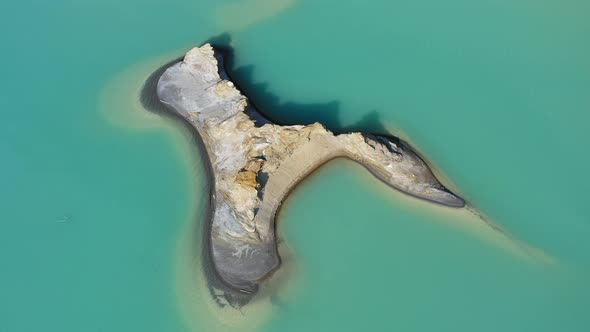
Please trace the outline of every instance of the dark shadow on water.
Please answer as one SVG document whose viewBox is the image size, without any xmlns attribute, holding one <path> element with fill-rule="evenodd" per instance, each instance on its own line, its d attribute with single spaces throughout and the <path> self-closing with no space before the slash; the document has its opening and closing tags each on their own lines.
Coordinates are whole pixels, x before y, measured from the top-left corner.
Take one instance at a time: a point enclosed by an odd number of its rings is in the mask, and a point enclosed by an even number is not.
<svg viewBox="0 0 590 332">
<path fill-rule="evenodd" d="M 224 60 L 224 68 L 231 80 L 248 99 L 249 104 L 253 105 L 256 109 L 274 123 L 285 125 L 305 125 L 319 122 L 334 133 L 343 133 L 357 131 L 387 136 L 391 135 L 384 126 L 377 111 L 373 110 L 369 111 L 356 123 L 349 125 L 344 125 L 340 119 L 340 102 L 336 100 L 328 101 L 324 103 L 313 103 L 281 102 L 279 97 L 271 92 L 268 83 L 254 81 L 255 66 L 249 65 L 237 67 L 235 54 L 231 42 L 230 34 L 225 33 L 212 38 L 206 41 L 212 45 L 216 51 L 221 53 Z"/>
</svg>

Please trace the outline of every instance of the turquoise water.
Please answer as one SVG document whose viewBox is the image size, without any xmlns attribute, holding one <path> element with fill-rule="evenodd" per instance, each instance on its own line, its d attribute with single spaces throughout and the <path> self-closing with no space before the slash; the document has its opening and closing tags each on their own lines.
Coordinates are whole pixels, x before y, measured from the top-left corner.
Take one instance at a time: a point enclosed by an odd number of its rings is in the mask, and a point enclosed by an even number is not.
<svg viewBox="0 0 590 332">
<path fill-rule="evenodd" d="M 0 128 L 0 226 L 0 326 L 3 331 L 209 331 L 245 330 L 274 331 L 357 331 L 363 329 L 413 331 L 589 331 L 587 309 L 590 305 L 590 213 L 588 197 L 590 159 L 585 151 L 590 139 L 590 43 L 590 4 L 580 1 L 325 1 L 303 0 L 131 1 L 83 1 L 25 1 L 0 3 L 1 68 L 0 105 L 4 115 Z M 322 121 L 334 129 L 389 130 L 412 141 L 472 205 L 521 242 L 539 250 L 540 259 L 528 260 L 474 218 L 401 196 L 382 186 L 353 163 L 336 161 L 322 169 L 289 197 L 278 222 L 286 262 L 271 289 L 272 303 L 263 297 L 242 313 L 220 313 L 208 304 L 198 267 L 198 233 L 206 198 L 204 174 L 189 136 L 176 124 L 144 113 L 136 98 L 143 79 L 155 68 L 215 35 L 230 41 L 236 52 L 233 76 L 266 114 L 285 122 Z"/>
</svg>

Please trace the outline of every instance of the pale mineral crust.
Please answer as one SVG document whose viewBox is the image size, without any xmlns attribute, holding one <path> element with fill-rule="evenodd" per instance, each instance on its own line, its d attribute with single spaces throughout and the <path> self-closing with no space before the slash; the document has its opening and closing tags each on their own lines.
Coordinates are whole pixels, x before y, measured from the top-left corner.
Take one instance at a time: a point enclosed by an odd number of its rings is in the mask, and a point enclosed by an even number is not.
<svg viewBox="0 0 590 332">
<path fill-rule="evenodd" d="M 249 104 L 246 97 L 229 81 L 212 47 L 207 44 L 190 50 L 181 61 L 168 68 L 158 80 L 157 93 L 160 101 L 189 121 L 197 130 L 203 140 L 213 174 L 212 210 L 209 231 L 209 254 L 217 277 L 231 291 L 252 294 L 257 291 L 259 283 L 280 265 L 275 236 L 275 216 L 284 198 L 294 186 L 317 167 L 336 157 L 346 157 L 361 164 L 382 181 L 396 189 L 413 196 L 452 207 L 463 207 L 465 202 L 445 188 L 435 177 L 423 160 L 404 142 L 396 138 L 357 133 L 334 134 L 320 124 L 280 126 L 268 121 Z"/>
</svg>

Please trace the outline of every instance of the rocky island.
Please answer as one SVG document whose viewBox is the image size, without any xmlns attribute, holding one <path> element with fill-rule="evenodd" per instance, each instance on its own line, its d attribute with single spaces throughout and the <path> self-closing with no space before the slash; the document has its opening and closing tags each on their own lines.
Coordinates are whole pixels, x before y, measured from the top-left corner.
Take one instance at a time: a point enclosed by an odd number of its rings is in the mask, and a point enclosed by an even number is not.
<svg viewBox="0 0 590 332">
<path fill-rule="evenodd" d="M 335 134 L 320 124 L 283 126 L 272 123 L 250 104 L 229 79 L 223 67 L 223 60 L 209 44 L 191 49 L 182 60 L 168 67 L 159 78 L 156 89 L 159 100 L 171 110 L 184 118 L 198 131 L 208 158 L 211 177 L 211 192 L 210 215 L 206 229 L 204 253 L 209 261 L 212 294 L 223 296 L 230 302 L 245 303 L 257 292 L 259 283 L 280 266 L 275 233 L 275 216 L 283 201 L 292 188 L 315 169 L 330 160 L 339 157 L 348 158 L 361 164 L 380 180 L 397 190 L 428 201 L 459 208 L 465 205 L 464 200 L 446 189 L 436 178 L 427 165 L 409 145 L 400 139 L 356 132 Z"/>
</svg>

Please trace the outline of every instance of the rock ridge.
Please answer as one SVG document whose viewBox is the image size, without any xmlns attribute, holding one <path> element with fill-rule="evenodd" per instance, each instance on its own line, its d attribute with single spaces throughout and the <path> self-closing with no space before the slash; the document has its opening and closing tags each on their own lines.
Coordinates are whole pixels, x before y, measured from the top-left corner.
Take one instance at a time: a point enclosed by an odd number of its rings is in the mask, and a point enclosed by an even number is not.
<svg viewBox="0 0 590 332">
<path fill-rule="evenodd" d="M 408 144 L 396 138 L 355 132 L 351 133 L 334 134 L 319 123 L 283 126 L 272 123 L 255 109 L 228 78 L 221 65 L 222 60 L 208 43 L 187 52 L 183 60 L 167 68 L 157 82 L 158 99 L 196 128 L 203 141 L 213 172 L 213 184 L 209 233 L 209 255 L 217 278 L 225 287 L 219 291 L 227 297 L 234 293 L 251 297 L 257 292 L 259 283 L 280 266 L 274 227 L 276 213 L 285 197 L 295 185 L 315 169 L 330 160 L 339 157 L 348 158 L 361 164 L 375 176 L 393 188 L 418 198 L 453 207 L 465 207 L 464 200 L 446 189 L 436 178 L 427 165 Z"/>
</svg>

